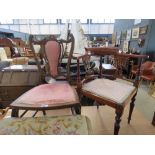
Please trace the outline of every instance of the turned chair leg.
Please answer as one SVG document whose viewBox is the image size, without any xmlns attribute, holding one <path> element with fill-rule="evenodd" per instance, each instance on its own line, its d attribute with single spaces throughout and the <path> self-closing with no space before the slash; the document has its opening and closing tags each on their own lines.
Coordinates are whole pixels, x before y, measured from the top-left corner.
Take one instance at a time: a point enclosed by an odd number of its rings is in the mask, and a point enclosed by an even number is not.
<svg viewBox="0 0 155 155">
<path fill-rule="evenodd" d="M 46 111 L 44 110 L 42 110 L 44 116 L 46 116 Z"/>
<path fill-rule="evenodd" d="M 26 114 L 28 110 L 26 110 L 20 115 L 20 119 L 21 118 Z"/>
<path fill-rule="evenodd" d="M 152 125 L 155 126 L 155 111 L 154 114 L 152 121 Z"/>
<path fill-rule="evenodd" d="M 128 119 L 128 124 L 130 124 L 132 114 L 135 104 L 134 103 L 136 99 L 135 98 L 137 94 L 137 92 L 133 97 L 130 104 L 129 114 Z"/>
<path fill-rule="evenodd" d="M 19 109 L 15 109 L 13 108 L 11 113 L 11 117 L 19 117 Z"/>
<path fill-rule="evenodd" d="M 75 113 L 80 115 L 81 113 L 81 106 L 80 105 L 76 105 L 75 107 L 74 105 L 74 109 Z"/>
<path fill-rule="evenodd" d="M 121 117 L 123 113 L 124 109 L 123 107 L 118 107 L 120 108 L 116 108 L 115 114 L 116 113 L 115 119 L 114 130 L 114 135 L 118 135 L 118 134 L 120 127 Z"/>
<path fill-rule="evenodd" d="M 133 78 L 133 74 L 132 73 L 129 75 L 129 79 L 132 79 Z"/>
<path fill-rule="evenodd" d="M 36 110 L 34 114 L 33 113 L 32 117 L 35 117 L 38 112 L 38 110 Z"/>
</svg>

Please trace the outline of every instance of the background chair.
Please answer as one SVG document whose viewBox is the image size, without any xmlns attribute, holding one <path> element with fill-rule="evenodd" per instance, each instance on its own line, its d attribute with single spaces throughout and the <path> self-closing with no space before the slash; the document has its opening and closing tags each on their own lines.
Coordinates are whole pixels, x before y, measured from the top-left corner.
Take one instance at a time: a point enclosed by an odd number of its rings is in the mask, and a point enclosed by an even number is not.
<svg viewBox="0 0 155 155">
<path fill-rule="evenodd" d="M 16 45 L 16 44 L 12 39 L 8 38 L 1 38 L 0 41 L 0 60 L 3 61 L 7 61 L 11 64 L 9 65 L 16 65 L 20 64 L 18 65 L 28 64 L 28 58 L 26 57 L 19 57 L 21 56 L 18 48 Z"/>
<path fill-rule="evenodd" d="M 59 41 L 53 36 L 51 36 L 40 41 L 35 40 L 35 38 L 31 35 L 29 39 L 31 49 L 34 54 L 37 64 L 40 75 L 40 85 L 33 88 L 22 95 L 13 102 L 10 106 L 12 109 L 12 116 L 14 117 L 18 117 L 19 115 L 19 110 L 21 109 L 25 110 L 23 114 L 19 117 L 23 117 L 28 110 L 32 110 L 36 111 L 33 116 L 34 117 L 39 110 L 43 111 L 43 114 L 46 115 L 45 109 L 46 110 L 58 109 L 67 108 L 71 108 L 72 112 L 75 113 L 80 114 L 80 105 L 78 96 L 75 89 L 71 87 L 71 85 L 66 81 L 56 81 L 59 76 L 59 67 L 61 51 L 61 46 L 60 41 Z M 36 55 L 33 45 L 38 43 L 41 47 L 41 52 L 44 64 L 41 66 Z M 51 76 L 49 80 L 47 80 L 48 84 L 41 84 L 43 83 L 43 79 L 47 77 L 47 76 Z"/>
<path fill-rule="evenodd" d="M 141 77 L 140 75 L 142 81 L 143 80 L 150 82 L 150 83 L 155 81 L 155 62 L 151 62 L 149 67 L 145 68 L 144 67 L 141 71 Z"/>
<path fill-rule="evenodd" d="M 155 63 L 151 61 L 147 61 L 143 63 L 142 64 L 140 69 L 142 74 L 144 73 L 142 72 L 146 73 L 145 72 L 147 73 L 148 70 L 152 70 L 153 66 L 154 68 Z M 133 77 L 134 76 L 137 74 L 138 69 L 138 65 L 132 65 L 131 69 L 130 78 L 131 80 Z"/>
<path fill-rule="evenodd" d="M 80 77 L 79 76 L 77 80 L 78 86 L 78 92 L 80 96 L 80 97 L 85 96 L 96 101 L 99 105 L 107 105 L 115 109 L 116 116 L 115 119 L 114 130 L 114 134 L 118 134 L 120 126 L 121 118 L 122 117 L 125 106 L 130 102 L 130 108 L 129 112 L 128 123 L 130 123 L 132 112 L 134 108 L 134 103 L 138 89 L 139 81 L 139 76 L 140 70 L 139 71 L 138 69 L 136 81 L 135 79 L 133 86 L 132 83 L 123 79 L 123 76 L 122 71 L 125 65 L 131 57 L 138 58 L 140 58 L 139 70 L 141 65 L 141 59 L 146 56 L 142 55 L 141 55 L 119 54 L 117 48 L 86 48 L 86 50 L 89 54 L 90 55 L 98 55 L 101 57 L 100 60 L 100 75 L 98 76 L 88 75 L 84 80 L 80 81 Z M 111 80 L 103 78 L 104 76 L 102 73 L 102 57 L 106 55 L 112 55 L 114 58 L 114 65 L 117 69 L 116 80 Z M 83 57 L 79 57 L 79 59 L 81 58 Z"/>
</svg>

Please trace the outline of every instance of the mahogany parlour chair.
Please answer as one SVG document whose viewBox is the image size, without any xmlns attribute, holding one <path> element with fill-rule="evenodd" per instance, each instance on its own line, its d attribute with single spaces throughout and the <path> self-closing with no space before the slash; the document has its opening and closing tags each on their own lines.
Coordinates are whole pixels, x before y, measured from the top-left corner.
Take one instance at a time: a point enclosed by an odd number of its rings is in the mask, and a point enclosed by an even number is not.
<svg viewBox="0 0 155 155">
<path fill-rule="evenodd" d="M 29 110 L 34 110 L 36 111 L 33 116 L 33 118 L 40 109 L 41 112 L 42 110 L 44 115 L 46 115 L 45 110 L 59 109 L 66 108 L 71 108 L 72 112 L 73 113 L 80 114 L 80 105 L 78 96 L 76 90 L 73 88 L 71 86 L 67 81 L 59 81 L 55 80 L 59 77 L 59 64 L 61 52 L 61 47 L 60 43 L 54 36 L 50 36 L 50 37 L 39 41 L 35 40 L 33 36 L 31 35 L 30 34 L 29 43 L 30 41 L 30 46 L 35 56 L 35 59 L 37 63 L 38 69 L 40 73 L 40 79 L 41 83 L 42 83 L 42 79 L 48 75 L 50 75 L 51 79 L 50 78 L 50 83 L 43 84 L 40 84 L 40 85 L 33 88 L 22 95 L 13 102 L 10 106 L 12 109 L 12 117 L 17 117 L 20 115 L 18 114 L 20 109 L 25 110 L 23 114 L 19 117 L 21 117 Z M 42 54 L 44 64 L 45 65 L 41 66 L 38 60 L 38 58 L 35 54 L 34 48 L 33 46 L 34 44 L 38 44 L 41 46 L 41 50 L 40 50 Z"/>
<path fill-rule="evenodd" d="M 92 99 L 97 102 L 98 105 L 106 105 L 111 107 L 115 109 L 116 116 L 115 118 L 114 129 L 114 133 L 116 136 L 119 132 L 120 124 L 124 109 L 126 105 L 130 102 L 130 107 L 128 119 L 128 123 L 130 123 L 132 112 L 134 108 L 134 103 L 138 89 L 139 77 L 139 72 L 137 73 L 137 77 L 133 84 L 132 83 L 123 79 L 123 76 L 122 71 L 124 67 L 128 61 L 130 57 L 139 58 L 140 58 L 140 62 L 139 67 L 140 68 L 141 63 L 141 59 L 145 56 L 143 55 L 137 55 L 123 54 L 119 54 L 117 48 L 86 48 L 88 55 L 85 55 L 78 58 L 80 59 L 83 57 L 88 57 L 92 55 L 96 55 L 100 56 L 100 74 L 99 76 L 91 75 L 87 75 L 87 77 L 81 81 L 79 75 L 77 80 L 78 88 L 78 92 L 80 96 L 80 98 L 84 96 L 89 98 Z M 110 79 L 114 79 L 116 80 L 111 80 L 103 77 L 105 76 L 102 73 L 102 58 L 106 55 L 112 55 L 114 58 L 114 66 L 116 67 L 117 71 L 116 77 Z"/>
</svg>

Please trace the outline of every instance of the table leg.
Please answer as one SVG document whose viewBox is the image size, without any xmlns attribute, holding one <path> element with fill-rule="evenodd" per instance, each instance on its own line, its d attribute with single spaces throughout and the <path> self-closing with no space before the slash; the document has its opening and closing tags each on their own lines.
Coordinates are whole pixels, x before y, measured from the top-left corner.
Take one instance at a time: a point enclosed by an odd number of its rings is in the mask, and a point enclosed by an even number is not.
<svg viewBox="0 0 155 155">
<path fill-rule="evenodd" d="M 152 125 L 155 126 L 155 111 L 154 114 L 152 121 Z"/>
</svg>

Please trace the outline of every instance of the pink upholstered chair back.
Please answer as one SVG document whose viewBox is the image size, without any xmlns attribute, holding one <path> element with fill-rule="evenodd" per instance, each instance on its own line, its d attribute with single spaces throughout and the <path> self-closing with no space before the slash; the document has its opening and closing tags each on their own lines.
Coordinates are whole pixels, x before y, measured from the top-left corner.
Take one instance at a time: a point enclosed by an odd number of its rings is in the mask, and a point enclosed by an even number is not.
<svg viewBox="0 0 155 155">
<path fill-rule="evenodd" d="M 45 46 L 45 52 L 48 62 L 50 75 L 53 77 L 56 77 L 58 74 L 58 70 L 59 60 L 61 52 L 60 44 L 58 42 L 54 41 L 48 41 Z"/>
<path fill-rule="evenodd" d="M 30 35 L 29 38 L 30 47 L 34 55 L 35 60 L 40 74 L 41 79 L 44 79 L 46 75 L 46 77 L 51 77 L 55 78 L 62 73 L 58 72 L 62 70 L 61 69 L 60 64 L 62 59 L 61 58 L 63 50 L 62 44 L 66 44 L 71 43 L 71 46 L 68 60 L 66 68 L 67 75 L 65 75 L 65 77 L 69 82 L 70 78 L 70 66 L 73 52 L 74 48 L 74 38 L 72 34 L 69 34 L 68 40 L 56 39 L 56 37 L 52 35 L 41 40 L 37 40 L 33 35 Z M 35 50 L 33 45 L 40 45 L 41 48 L 40 49 L 38 54 L 36 54 Z M 43 64 L 42 66 L 40 65 Z"/>
</svg>

